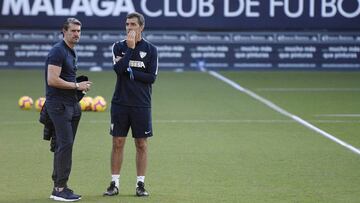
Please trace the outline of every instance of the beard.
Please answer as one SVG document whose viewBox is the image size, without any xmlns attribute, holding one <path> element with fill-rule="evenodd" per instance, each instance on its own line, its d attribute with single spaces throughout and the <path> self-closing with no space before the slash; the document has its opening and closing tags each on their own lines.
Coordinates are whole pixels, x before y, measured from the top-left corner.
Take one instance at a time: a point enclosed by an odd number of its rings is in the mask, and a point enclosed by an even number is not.
<svg viewBox="0 0 360 203">
<path fill-rule="evenodd" d="M 80 39 L 79 37 L 78 38 L 74 38 L 70 41 L 74 44 L 75 44 L 79 43 Z"/>
</svg>

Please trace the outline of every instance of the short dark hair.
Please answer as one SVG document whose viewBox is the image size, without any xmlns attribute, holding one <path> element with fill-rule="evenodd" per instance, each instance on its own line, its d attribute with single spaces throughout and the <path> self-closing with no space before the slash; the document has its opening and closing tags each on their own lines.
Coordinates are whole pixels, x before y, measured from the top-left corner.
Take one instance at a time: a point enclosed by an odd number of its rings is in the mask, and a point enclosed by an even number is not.
<svg viewBox="0 0 360 203">
<path fill-rule="evenodd" d="M 133 13 L 129 13 L 126 17 L 126 19 L 135 18 L 137 18 L 140 26 L 144 26 L 145 24 L 145 19 L 143 15 L 137 12 L 131 12 Z"/>
<path fill-rule="evenodd" d="M 80 26 L 82 25 L 80 21 L 78 19 L 74 18 L 67 18 L 65 22 L 63 24 L 63 30 L 68 30 L 68 29 L 70 25 L 71 24 L 75 24 Z"/>
</svg>

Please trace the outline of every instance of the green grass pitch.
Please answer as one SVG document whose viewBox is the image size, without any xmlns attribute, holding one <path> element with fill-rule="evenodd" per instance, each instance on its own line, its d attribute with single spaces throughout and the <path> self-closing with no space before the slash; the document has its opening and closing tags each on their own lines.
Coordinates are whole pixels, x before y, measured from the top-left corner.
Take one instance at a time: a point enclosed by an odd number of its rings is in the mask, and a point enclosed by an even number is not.
<svg viewBox="0 0 360 203">
<path fill-rule="evenodd" d="M 109 106 L 115 83 L 115 75 L 114 71 L 100 72 L 91 72 L 79 71 L 79 74 L 86 74 L 93 82 L 93 88 L 87 95 L 92 96 L 102 95 L 108 101 L 108 109 L 104 112 L 84 112 L 80 124 L 74 147 L 73 160 L 73 167 L 69 183 L 70 187 L 83 196 L 81 202 L 262 202 L 360 202 L 360 155 L 353 152 L 269 108 L 265 105 L 208 74 L 200 72 L 159 72 L 157 80 L 153 87 L 153 117 L 154 137 L 149 140 L 149 162 L 146 183 L 150 198 L 135 198 L 135 149 L 131 136 L 127 140 L 124 164 L 122 169 L 120 195 L 115 197 L 101 197 L 110 180 L 110 160 L 111 138 L 108 133 L 109 125 Z M 20 96 L 27 95 L 35 99 L 44 95 L 44 71 L 0 70 L 1 109 L 0 114 L 0 202 L 53 202 L 48 198 L 52 189 L 51 177 L 52 165 L 52 155 L 49 151 L 49 143 L 42 140 L 42 126 L 38 121 L 39 113 L 34 110 L 23 111 L 18 108 L 17 101 Z M 355 147 L 360 148 L 360 72 L 220 72 L 225 76 L 289 112 L 300 117 L 308 122 Z"/>
</svg>

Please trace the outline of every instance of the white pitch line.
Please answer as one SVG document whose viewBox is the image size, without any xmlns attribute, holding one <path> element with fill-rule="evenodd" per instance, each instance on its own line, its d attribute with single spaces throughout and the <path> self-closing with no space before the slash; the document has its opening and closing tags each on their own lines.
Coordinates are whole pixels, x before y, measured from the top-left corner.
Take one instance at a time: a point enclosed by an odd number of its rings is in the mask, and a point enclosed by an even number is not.
<svg viewBox="0 0 360 203">
<path fill-rule="evenodd" d="M 352 123 L 360 123 L 360 120 L 310 120 L 310 122 L 315 123 L 333 124 L 340 123 L 344 124 L 345 123 L 349 124 Z"/>
<path fill-rule="evenodd" d="M 259 123 L 263 124 L 272 123 L 294 123 L 297 121 L 293 120 L 271 120 L 273 119 L 267 120 L 256 120 L 236 119 L 230 119 L 226 120 L 222 119 L 216 119 L 212 120 L 208 119 L 199 119 L 197 120 L 155 120 L 152 122 L 157 123 Z M 316 123 L 330 124 L 343 123 L 360 123 L 360 120 L 311 120 L 311 122 Z"/>
<path fill-rule="evenodd" d="M 191 123 L 189 124 L 196 123 L 266 123 L 291 123 L 295 121 L 283 120 L 254 120 L 234 119 L 189 119 L 182 120 L 174 119 L 170 119 L 168 120 L 153 120 L 153 123 L 173 123 L 178 124 L 176 123 L 185 124 Z M 96 120 L 90 120 L 92 121 L 87 121 L 87 123 L 110 123 L 110 121 Z"/>
<path fill-rule="evenodd" d="M 231 119 L 227 120 L 223 119 L 217 119 L 213 120 L 207 119 L 201 120 L 202 119 L 198 120 L 155 120 L 154 123 L 260 123 L 264 124 L 269 123 L 291 123 L 291 120 L 290 122 L 287 120 L 249 120 Z"/>
<path fill-rule="evenodd" d="M 282 124 L 291 123 L 295 123 L 295 121 L 293 120 L 271 120 L 273 119 L 265 120 L 257 120 L 235 119 L 204 119 L 188 120 L 170 119 L 168 120 L 153 120 L 153 123 L 167 123 L 180 124 L 205 123 L 203 124 L 212 123 L 248 123 L 273 124 L 277 123 Z M 37 125 L 42 126 L 41 122 L 35 121 L 3 121 L 5 122 L 0 122 L 0 126 L 17 125 Z M 343 123 L 360 123 L 360 120 L 311 120 L 311 122 L 316 123 L 326 123 L 330 124 Z M 110 123 L 110 120 L 81 120 L 80 123 L 84 123 L 103 124 L 103 123 L 108 124 Z"/>
<path fill-rule="evenodd" d="M 300 92 L 298 91 L 305 92 L 346 92 L 348 91 L 352 92 L 356 92 L 360 91 L 360 88 L 257 88 L 256 91 L 262 91 L 279 92 Z"/>
<path fill-rule="evenodd" d="M 360 150 L 345 142 L 326 132 L 320 129 L 306 121 L 297 116 L 290 113 L 279 107 L 270 101 L 241 86 L 235 82 L 229 79 L 214 71 L 209 71 L 208 73 L 218 79 L 228 84 L 234 88 L 238 90 L 263 103 L 279 113 L 292 119 L 304 126 L 312 130 L 333 141 L 339 144 L 357 154 L 360 155 Z"/>
<path fill-rule="evenodd" d="M 290 123 L 294 123 L 294 121 L 288 120 L 254 120 L 234 119 L 213 119 L 215 120 L 208 119 L 184 120 L 170 119 L 168 120 L 153 120 L 153 123 L 191 123 L 241 123 Z M 26 124 L 30 125 L 39 124 L 39 126 L 43 126 L 40 122 L 36 121 L 3 121 L 5 122 L 0 122 L 0 125 L 5 125 L 3 126 L 12 125 L 26 125 Z M 100 123 L 110 123 L 110 120 L 81 120 L 80 123 L 91 123 L 95 124 Z"/>
<path fill-rule="evenodd" d="M 318 115 L 314 115 L 317 117 L 360 117 L 360 114 L 316 114 Z"/>
</svg>

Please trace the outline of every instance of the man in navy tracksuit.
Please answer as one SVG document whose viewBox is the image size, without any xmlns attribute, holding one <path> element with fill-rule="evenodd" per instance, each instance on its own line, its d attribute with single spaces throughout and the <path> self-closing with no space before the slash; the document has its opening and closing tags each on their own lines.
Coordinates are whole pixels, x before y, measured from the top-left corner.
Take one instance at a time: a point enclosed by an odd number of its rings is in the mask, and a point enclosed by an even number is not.
<svg viewBox="0 0 360 203">
<path fill-rule="evenodd" d="M 92 82 L 88 81 L 76 83 L 77 57 L 74 48 L 79 41 L 81 32 L 81 22 L 74 18 L 68 18 L 63 25 L 62 31 L 63 35 L 63 40 L 54 45 L 47 56 L 45 72 L 46 90 L 46 101 L 45 105 L 50 118 L 55 128 L 56 140 L 56 145 L 54 155 L 52 180 L 53 178 L 54 187 L 50 198 L 59 201 L 76 201 L 81 199 L 80 195 L 74 194 L 67 184 L 71 170 L 72 160 L 72 150 L 76 132 L 81 115 L 81 110 L 78 101 L 77 91 L 88 91 Z"/>
<path fill-rule="evenodd" d="M 136 196 L 148 196 L 149 194 L 144 187 L 144 183 L 147 164 L 147 138 L 153 135 L 151 116 L 151 101 L 152 85 L 156 78 L 158 70 L 158 64 L 157 49 L 150 43 L 141 37 L 144 29 L 145 20 L 142 14 L 135 12 L 127 15 L 126 22 L 126 28 L 127 36 L 125 40 L 117 42 L 113 45 L 113 55 L 114 69 L 117 75 L 117 82 L 112 100 L 111 111 L 111 124 L 110 133 L 113 137 L 113 141 L 111 156 L 111 169 L 112 177 L 111 182 L 104 195 L 109 196 L 117 195 L 119 192 L 119 186 L 120 172 L 122 164 L 125 141 L 130 127 L 134 138 L 136 149 L 136 168 L 137 172 L 136 191 Z"/>
</svg>

